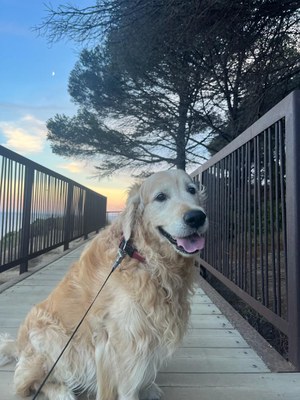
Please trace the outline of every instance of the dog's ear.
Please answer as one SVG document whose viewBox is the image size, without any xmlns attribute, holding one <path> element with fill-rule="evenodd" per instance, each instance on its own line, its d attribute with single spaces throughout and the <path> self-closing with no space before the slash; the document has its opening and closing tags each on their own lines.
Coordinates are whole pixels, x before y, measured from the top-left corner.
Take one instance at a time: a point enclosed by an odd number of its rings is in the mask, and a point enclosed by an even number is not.
<svg viewBox="0 0 300 400">
<path fill-rule="evenodd" d="M 140 184 L 134 184 L 129 191 L 128 198 L 126 204 L 126 206 L 123 212 L 122 225 L 123 234 L 125 241 L 129 240 L 132 234 L 133 228 L 137 218 L 137 214 L 139 207 L 141 203 L 140 190 Z"/>
</svg>

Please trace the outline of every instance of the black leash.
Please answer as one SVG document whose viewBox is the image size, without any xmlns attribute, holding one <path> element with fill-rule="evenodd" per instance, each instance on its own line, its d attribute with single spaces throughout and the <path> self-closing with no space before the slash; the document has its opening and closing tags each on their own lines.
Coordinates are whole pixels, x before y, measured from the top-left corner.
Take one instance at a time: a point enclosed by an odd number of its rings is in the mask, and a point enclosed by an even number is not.
<svg viewBox="0 0 300 400">
<path fill-rule="evenodd" d="M 97 298 L 106 284 L 112 274 L 115 270 L 121 263 L 122 261 L 125 257 L 127 253 L 125 250 L 127 244 L 127 240 L 119 248 L 118 252 L 118 256 L 112 267 L 112 268 L 102 285 L 98 291 L 92 302 L 86 311 L 67 342 L 61 352 L 57 359 L 49 371 L 37 390 L 32 399 L 32 400 L 36 400 L 40 393 L 43 387 L 51 374 L 59 361 L 72 340 L 80 327 L 82 324 L 88 313 L 94 304 Z"/>
</svg>

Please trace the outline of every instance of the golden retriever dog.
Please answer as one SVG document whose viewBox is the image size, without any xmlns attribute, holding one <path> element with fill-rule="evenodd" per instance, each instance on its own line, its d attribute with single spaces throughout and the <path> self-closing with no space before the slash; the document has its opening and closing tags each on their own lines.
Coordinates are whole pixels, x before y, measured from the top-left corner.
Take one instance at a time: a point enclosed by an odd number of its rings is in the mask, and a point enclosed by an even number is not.
<svg viewBox="0 0 300 400">
<path fill-rule="evenodd" d="M 165 360 L 175 351 L 187 329 L 190 309 L 190 297 L 193 291 L 195 269 L 194 257 L 204 246 L 203 234 L 208 224 L 203 207 L 203 195 L 185 172 L 179 169 L 154 173 L 140 185 L 134 185 L 130 190 L 125 209 L 115 221 L 100 232 L 84 250 L 78 262 L 74 264 L 64 278 L 46 299 L 32 308 L 20 328 L 16 341 L 3 334 L 0 340 L 0 362 L 5 363 L 15 358 L 17 361 L 14 378 L 16 393 L 24 397 L 36 392 L 63 349 L 66 343 L 110 272 L 118 254 L 120 241 L 127 252 L 119 267 L 114 270 L 67 348 L 41 390 L 44 398 L 54 400 L 74 400 L 78 394 L 85 391 L 96 394 L 96 400 L 117 400 L 160 399 L 161 391 L 154 382 L 157 372 Z"/>
</svg>

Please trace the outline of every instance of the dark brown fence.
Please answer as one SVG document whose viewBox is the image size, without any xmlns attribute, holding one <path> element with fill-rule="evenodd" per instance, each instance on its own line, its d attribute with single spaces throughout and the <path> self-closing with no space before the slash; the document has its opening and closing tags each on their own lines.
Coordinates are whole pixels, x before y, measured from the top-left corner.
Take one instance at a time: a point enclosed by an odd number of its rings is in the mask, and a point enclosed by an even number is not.
<svg viewBox="0 0 300 400">
<path fill-rule="evenodd" d="M 106 198 L 75 182 L 21 156 L 0 145 L 0 273 L 15 266 L 20 265 L 20 272 L 26 272 L 29 260 L 63 244 L 66 250 L 70 241 L 95 231 L 104 226 L 106 222 Z"/>
<path fill-rule="evenodd" d="M 195 180 L 200 181 L 207 189 L 207 211 L 210 221 L 206 247 L 201 259 L 202 266 L 226 285 L 288 337 L 289 360 L 300 369 L 300 187 L 300 91 L 294 91 L 242 134 L 192 174 Z"/>
</svg>

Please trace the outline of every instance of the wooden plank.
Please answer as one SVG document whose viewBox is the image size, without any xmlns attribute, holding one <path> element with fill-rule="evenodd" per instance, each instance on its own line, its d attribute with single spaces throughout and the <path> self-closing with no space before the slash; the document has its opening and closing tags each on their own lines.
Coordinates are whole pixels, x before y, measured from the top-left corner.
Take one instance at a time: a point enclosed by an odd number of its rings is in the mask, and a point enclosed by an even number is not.
<svg viewBox="0 0 300 400">
<path fill-rule="evenodd" d="M 200 348 L 236 348 L 249 348 L 249 345 L 242 339 L 238 340 L 233 337 L 225 337 L 220 340 L 219 338 L 204 336 L 206 337 L 188 337 L 184 338 L 183 344 L 182 346 L 186 348 L 187 347 L 193 347 L 197 346 Z"/>
<path fill-rule="evenodd" d="M 9 298 L 10 300 L 19 299 L 24 300 L 25 297 L 28 298 L 28 287 L 25 285 L 17 285 L 12 288 L 10 288 L 3 292 L 0 297 L 0 302 L 2 298 L 6 299 Z M 32 296 L 36 297 L 45 298 L 48 294 L 44 286 L 35 286 L 30 288 L 30 297 Z M 49 285 L 49 290 L 52 286 L 53 285 Z"/>
<path fill-rule="evenodd" d="M 214 337 L 217 339 L 222 340 L 226 337 L 233 337 L 237 339 L 238 340 L 244 340 L 243 338 L 237 330 L 233 329 L 208 329 L 210 328 L 204 329 L 190 329 L 192 328 L 188 329 L 185 339 L 186 338 L 193 337 L 200 338 L 205 338 Z"/>
<path fill-rule="evenodd" d="M 217 348 L 249 348 L 249 346 L 243 338 L 237 332 L 219 329 L 200 329 L 196 330 L 193 330 L 185 336 L 184 341 L 183 339 L 182 347 Z"/>
<path fill-rule="evenodd" d="M 22 312 L 26 309 L 30 309 L 34 305 L 44 300 L 51 291 L 51 287 L 47 287 L 43 289 L 43 293 L 33 293 L 30 297 L 25 295 L 12 297 L 13 296 L 6 296 L 0 297 L 0 315 L 4 316 L 11 312 L 15 312 L 15 310 L 21 310 Z"/>
<path fill-rule="evenodd" d="M 14 315 L 6 316 L 1 316 L 0 321 L 0 333 L 5 332 L 5 328 L 7 327 L 8 328 L 19 327 L 21 322 L 24 320 L 27 314 L 27 313 L 25 310 L 23 313 L 19 313 Z"/>
<path fill-rule="evenodd" d="M 18 316 L 8 318 L 10 317 L 3 318 L 1 315 L 0 322 L 0 332 L 5 332 L 5 328 L 18 327 L 19 327 L 20 323 L 23 320 Z"/>
<path fill-rule="evenodd" d="M 174 388 L 172 387 L 163 388 L 164 395 L 166 400 L 182 400 L 184 399 L 193 400 L 244 400 L 299 400 L 299 391 L 293 387 L 286 390 L 281 389 L 277 392 L 273 389 L 263 388 L 259 389 L 251 385 L 247 388 L 239 386 L 238 381 L 235 387 L 225 388 L 215 387 L 205 388 L 192 388 L 178 387 Z"/>
<path fill-rule="evenodd" d="M 300 374 L 296 373 L 263 373 L 249 374 L 237 373 L 229 374 L 222 373 L 216 374 L 212 373 L 202 374 L 197 374 L 167 373 L 159 372 L 157 379 L 157 383 L 162 387 L 188 387 L 211 388 L 218 387 L 222 388 L 231 387 L 235 387 L 237 384 L 241 387 L 247 387 L 252 386 L 256 388 L 266 388 L 271 392 L 280 392 L 284 387 L 293 386 L 300 391 Z"/>
<path fill-rule="evenodd" d="M 25 315 L 31 310 L 32 306 L 29 301 L 26 304 L 23 300 L 23 303 L 19 305 L 20 304 L 13 304 L 8 306 L 8 304 L 4 305 L 3 305 L 1 301 L 0 310 L 1 319 L 2 318 L 9 318 L 10 316 L 14 317 L 18 317 L 22 318 Z"/>
<path fill-rule="evenodd" d="M 15 362 L 11 362 L 10 364 L 7 364 L 3 366 L 0 366 L 0 372 L 4 371 L 7 372 L 14 372 L 15 368 Z M 1 398 L 1 391 L 0 393 L 0 400 Z M 0 380 L 1 382 L 1 378 Z"/>
<path fill-rule="evenodd" d="M 212 303 L 206 304 L 208 303 L 197 303 L 191 305 L 191 310 L 192 314 L 197 315 L 202 315 L 221 314 L 220 310 L 213 304 Z"/>
<path fill-rule="evenodd" d="M 57 270 L 49 271 L 45 271 L 43 274 L 41 271 L 34 276 L 35 279 L 39 279 L 40 277 L 44 279 L 47 279 L 51 277 L 56 279 L 59 280 L 60 280 L 66 275 L 67 271 L 66 269 L 62 271 Z"/>
<path fill-rule="evenodd" d="M 199 315 L 193 315 L 192 313 L 190 321 L 190 327 L 194 329 L 233 329 L 233 327 L 231 323 L 222 315 L 207 315 L 203 316 Z"/>
<path fill-rule="evenodd" d="M 213 304 L 211 300 L 208 296 L 203 294 L 204 295 L 198 295 L 193 296 L 192 300 L 191 301 L 192 304 L 204 304 L 202 303 L 206 304 L 208 303 L 209 304 Z"/>
<path fill-rule="evenodd" d="M 244 349 L 245 348 L 201 348 L 197 347 L 191 348 L 187 348 L 179 347 L 175 352 L 172 359 L 191 359 L 200 360 L 207 358 L 213 359 L 218 358 L 228 358 L 231 360 L 239 359 L 241 358 L 251 360 L 253 363 L 255 359 L 259 363 L 263 362 L 258 356 L 252 349 L 248 348 Z"/>
<path fill-rule="evenodd" d="M 3 400 L 20 400 L 20 397 L 14 394 L 13 379 L 13 373 L 8 371 L 5 372 L 1 371 L 0 380 L 0 399 Z"/>
<path fill-rule="evenodd" d="M 197 296 L 206 295 L 206 294 L 202 288 L 198 287 L 196 289 L 193 297 Z"/>
<path fill-rule="evenodd" d="M 30 287 L 41 286 L 45 287 L 50 286 L 48 287 L 54 288 L 60 280 L 61 279 L 58 279 L 53 277 L 51 278 L 44 279 L 40 278 L 36 279 L 37 278 L 33 278 L 29 281 L 25 283 L 24 281 L 23 281 L 17 284 L 19 285 L 26 286 L 30 288 Z"/>
<path fill-rule="evenodd" d="M 234 358 L 222 357 L 221 353 L 220 356 L 213 358 L 209 356 L 201 358 L 192 357 L 190 358 L 182 358 L 174 357 L 166 366 L 162 368 L 162 372 L 183 373 L 247 373 L 270 372 L 266 366 L 260 359 L 244 358 Z"/>
<path fill-rule="evenodd" d="M 260 372 L 269 372 L 265 366 L 258 363 L 251 363 L 245 359 L 242 359 L 229 364 L 228 359 L 219 358 L 218 360 L 214 360 L 204 359 L 200 361 L 193 359 L 191 360 L 177 359 L 161 369 L 162 372 L 183 373 L 245 373 L 252 374 Z"/>
</svg>

